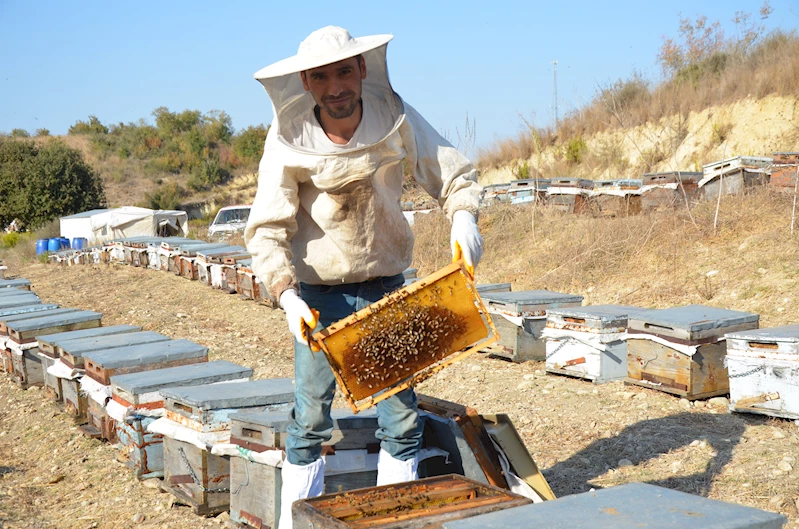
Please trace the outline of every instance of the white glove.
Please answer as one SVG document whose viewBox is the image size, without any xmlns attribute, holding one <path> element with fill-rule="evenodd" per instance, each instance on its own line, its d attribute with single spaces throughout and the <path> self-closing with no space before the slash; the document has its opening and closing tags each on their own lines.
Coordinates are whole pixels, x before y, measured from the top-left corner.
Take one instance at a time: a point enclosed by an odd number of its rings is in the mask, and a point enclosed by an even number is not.
<svg viewBox="0 0 799 529">
<path fill-rule="evenodd" d="M 308 344 L 308 337 L 305 333 L 305 324 L 312 330 L 317 326 L 317 319 L 312 312 L 306 302 L 301 299 L 296 290 L 292 289 L 288 289 L 281 294 L 280 299 L 280 305 L 285 311 L 290 333 L 292 334 L 297 341 L 304 344 Z"/>
<path fill-rule="evenodd" d="M 453 260 L 463 259 L 473 277 L 475 267 L 479 262 L 483 253 L 482 244 L 483 242 L 474 215 L 464 210 L 459 210 L 454 213 L 453 218 L 451 232 L 451 247 L 453 255 Z"/>
</svg>

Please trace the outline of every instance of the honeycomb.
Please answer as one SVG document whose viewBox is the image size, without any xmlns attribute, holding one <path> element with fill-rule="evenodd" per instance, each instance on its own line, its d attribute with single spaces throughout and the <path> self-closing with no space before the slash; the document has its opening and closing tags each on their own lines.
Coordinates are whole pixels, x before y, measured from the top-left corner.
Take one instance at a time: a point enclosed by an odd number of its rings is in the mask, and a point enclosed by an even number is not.
<svg viewBox="0 0 799 529">
<path fill-rule="evenodd" d="M 425 378 L 434 372 L 431 368 L 446 363 L 459 352 L 488 338 L 497 339 L 490 319 L 483 321 L 479 308 L 482 304 L 473 283 L 460 263 L 455 263 L 425 278 L 388 295 L 381 300 L 314 335 L 314 339 L 322 346 L 344 394 L 351 403 L 372 397 L 374 403 L 396 392 L 386 391 L 401 385 L 407 386 Z"/>
</svg>

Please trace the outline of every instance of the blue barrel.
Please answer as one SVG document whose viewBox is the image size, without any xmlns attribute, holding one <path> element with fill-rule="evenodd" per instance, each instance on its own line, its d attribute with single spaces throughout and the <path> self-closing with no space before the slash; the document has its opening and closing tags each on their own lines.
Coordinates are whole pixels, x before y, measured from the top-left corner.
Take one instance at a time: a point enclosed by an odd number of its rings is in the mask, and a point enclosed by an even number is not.
<svg viewBox="0 0 799 529">
<path fill-rule="evenodd" d="M 69 249 L 70 247 L 70 240 L 67 238 L 64 237 L 60 238 L 60 248 L 63 249 Z"/>
<path fill-rule="evenodd" d="M 71 246 L 72 249 L 81 250 L 85 249 L 87 246 L 88 242 L 86 238 L 78 237 L 72 239 Z"/>
<path fill-rule="evenodd" d="M 44 254 L 48 252 L 48 245 L 49 239 L 38 239 L 36 242 L 36 256 Z"/>
<path fill-rule="evenodd" d="M 60 250 L 61 248 L 61 240 L 58 238 L 52 238 L 48 240 L 48 248 L 47 248 L 49 252 L 56 252 Z"/>
</svg>

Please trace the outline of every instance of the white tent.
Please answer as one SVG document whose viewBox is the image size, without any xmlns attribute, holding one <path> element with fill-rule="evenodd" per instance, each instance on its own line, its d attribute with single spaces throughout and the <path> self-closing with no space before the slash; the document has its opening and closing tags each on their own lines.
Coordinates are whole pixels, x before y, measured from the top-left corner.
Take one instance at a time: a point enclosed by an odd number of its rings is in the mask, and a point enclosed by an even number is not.
<svg viewBox="0 0 799 529">
<path fill-rule="evenodd" d="M 89 244 L 94 244 L 117 238 L 141 236 L 186 236 L 188 232 L 188 218 L 186 212 L 169 210 L 153 210 L 145 208 L 127 206 L 122 208 L 103 210 L 94 210 L 66 217 L 60 218 L 61 236 L 71 239 L 78 237 L 86 238 Z"/>
</svg>

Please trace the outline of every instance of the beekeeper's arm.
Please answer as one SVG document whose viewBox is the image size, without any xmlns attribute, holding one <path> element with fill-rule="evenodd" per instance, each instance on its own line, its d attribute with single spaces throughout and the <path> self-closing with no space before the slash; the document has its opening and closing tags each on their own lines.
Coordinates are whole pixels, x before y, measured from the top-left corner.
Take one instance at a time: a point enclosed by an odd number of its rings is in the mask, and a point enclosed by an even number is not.
<svg viewBox="0 0 799 529">
<path fill-rule="evenodd" d="M 298 295 L 296 273 L 292 263 L 291 241 L 297 230 L 296 216 L 299 206 L 298 185 L 295 179 L 284 169 L 277 140 L 277 127 L 274 123 L 267 136 L 263 156 L 259 165 L 258 188 L 244 234 L 244 239 L 248 250 L 252 257 L 252 269 L 274 300 L 278 300 L 285 311 L 290 331 L 300 341 L 305 341 L 303 334 L 303 320 L 313 329 L 317 323 L 308 306 Z"/>
<path fill-rule="evenodd" d="M 477 183 L 477 172 L 470 161 L 446 140 L 412 107 L 406 103 L 405 108 L 411 131 L 404 131 L 404 143 L 413 172 L 414 179 L 434 198 L 438 200 L 448 219 L 452 222 L 451 241 L 453 257 L 457 258 L 462 256 L 467 266 L 473 271 L 482 256 L 482 240 L 476 223 L 480 196 L 483 188 Z"/>
</svg>

